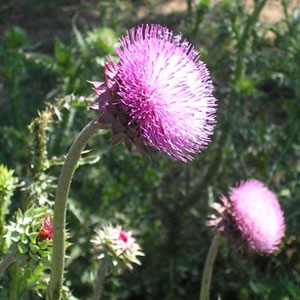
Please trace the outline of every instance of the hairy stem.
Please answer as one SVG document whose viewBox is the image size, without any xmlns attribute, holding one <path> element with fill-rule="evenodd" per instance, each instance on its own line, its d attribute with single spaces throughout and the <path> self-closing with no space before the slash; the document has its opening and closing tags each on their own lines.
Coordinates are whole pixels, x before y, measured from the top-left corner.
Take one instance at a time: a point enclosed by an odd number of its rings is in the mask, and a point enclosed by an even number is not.
<svg viewBox="0 0 300 300">
<path fill-rule="evenodd" d="M 0 275 L 2 275 L 2 273 L 6 270 L 8 266 L 14 262 L 16 254 L 16 251 L 11 251 L 10 253 L 6 255 L 0 264 Z"/>
<path fill-rule="evenodd" d="M 96 283 L 92 300 L 99 300 L 100 298 L 103 286 L 104 280 L 107 274 L 108 269 L 107 266 L 106 262 L 103 262 L 99 271 Z"/>
<path fill-rule="evenodd" d="M 214 238 L 211 245 L 209 252 L 206 259 L 204 270 L 202 278 L 200 294 L 200 300 L 209 300 L 210 296 L 210 286 L 214 264 L 218 249 L 220 242 L 220 234 L 218 233 Z"/>
<path fill-rule="evenodd" d="M 81 155 L 82 151 L 90 137 L 97 132 L 100 127 L 96 120 L 89 122 L 86 126 L 79 134 L 73 143 L 67 155 L 59 177 L 55 200 L 53 226 L 53 254 L 52 263 L 50 284 L 48 296 L 50 300 L 56 300 L 60 299 L 60 293 L 63 281 L 63 275 L 65 256 L 65 230 L 66 214 L 67 202 L 71 181 Z"/>
</svg>

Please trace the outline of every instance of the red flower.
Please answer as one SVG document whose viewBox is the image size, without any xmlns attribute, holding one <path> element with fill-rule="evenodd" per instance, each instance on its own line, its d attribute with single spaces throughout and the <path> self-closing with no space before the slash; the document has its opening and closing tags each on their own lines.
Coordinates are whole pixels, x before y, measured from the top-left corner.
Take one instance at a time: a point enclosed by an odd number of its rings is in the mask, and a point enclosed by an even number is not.
<svg viewBox="0 0 300 300">
<path fill-rule="evenodd" d="M 46 217 L 45 216 L 44 222 L 42 227 L 39 231 L 38 239 L 39 241 L 43 241 L 49 239 L 47 240 L 52 240 L 53 238 L 53 230 L 52 221 L 50 216 Z"/>
</svg>

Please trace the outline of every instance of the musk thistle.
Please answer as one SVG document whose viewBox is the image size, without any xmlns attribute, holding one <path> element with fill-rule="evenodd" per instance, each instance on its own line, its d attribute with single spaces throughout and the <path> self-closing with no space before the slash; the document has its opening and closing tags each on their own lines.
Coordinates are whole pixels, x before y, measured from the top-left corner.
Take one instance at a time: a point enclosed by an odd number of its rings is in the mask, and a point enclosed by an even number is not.
<svg viewBox="0 0 300 300">
<path fill-rule="evenodd" d="M 285 226 L 284 221 L 284 216 L 276 196 L 261 182 L 255 179 L 251 179 L 246 181 L 243 181 L 231 190 L 228 198 L 223 195 L 221 198 L 222 204 L 216 203 L 212 205 L 217 214 L 212 216 L 212 220 L 209 221 L 209 225 L 213 226 L 219 231 L 223 232 L 229 236 L 240 237 L 251 250 L 260 254 L 264 254 L 271 253 L 277 250 L 284 233 Z"/>
<path fill-rule="evenodd" d="M 105 82 L 92 82 L 95 91 L 98 96 L 97 103 L 99 114 L 99 122 L 104 125 L 109 125 L 113 133 L 112 141 L 113 145 L 124 141 L 130 152 L 133 143 L 141 153 L 148 154 L 146 146 L 150 146 L 169 155 L 174 160 L 178 159 L 184 162 L 193 159 L 195 154 L 207 147 L 214 129 L 216 106 L 217 101 L 213 95 L 213 86 L 207 66 L 199 59 L 200 54 L 190 43 L 182 39 L 182 34 L 176 35 L 167 28 L 160 25 L 144 25 L 132 29 L 120 39 L 121 46 L 115 50 L 119 58 L 118 64 L 109 59 L 105 65 Z"/>
</svg>

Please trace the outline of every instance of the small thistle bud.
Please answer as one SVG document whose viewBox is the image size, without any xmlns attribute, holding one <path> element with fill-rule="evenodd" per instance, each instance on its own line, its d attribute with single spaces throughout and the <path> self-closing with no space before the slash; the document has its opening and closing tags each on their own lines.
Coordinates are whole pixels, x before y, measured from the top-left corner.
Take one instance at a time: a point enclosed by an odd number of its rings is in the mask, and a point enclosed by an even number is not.
<svg viewBox="0 0 300 300">
<path fill-rule="evenodd" d="M 99 123 L 110 126 L 113 134 L 112 141 L 113 146 L 123 141 L 130 152 L 132 144 L 142 153 L 147 154 L 147 145 L 168 154 L 172 159 L 186 162 L 193 159 L 195 154 L 207 147 L 214 130 L 216 106 L 217 101 L 212 94 L 213 86 L 208 69 L 204 63 L 198 59 L 200 55 L 190 43 L 185 40 L 181 41 L 182 35 L 175 36 L 169 29 L 160 25 L 143 25 L 133 29 L 120 39 L 121 46 L 116 50 L 119 60 L 118 64 L 110 60 L 105 65 L 105 82 L 91 82 L 98 97 Z"/>
<path fill-rule="evenodd" d="M 48 240 L 53 240 L 53 233 L 52 220 L 50 216 L 48 216 L 44 218 L 44 222 L 39 231 L 38 238 L 39 241 Z"/>
<path fill-rule="evenodd" d="M 218 231 L 222 232 L 230 238 L 235 238 L 239 236 L 251 250 L 260 254 L 264 254 L 271 253 L 277 250 L 284 233 L 285 226 L 284 221 L 284 216 L 276 196 L 270 191 L 259 181 L 254 179 L 250 179 L 232 188 L 229 194 L 229 198 L 222 196 L 221 198 L 222 204 L 214 203 L 212 207 L 216 210 L 216 215 L 212 215 L 208 225 L 213 227 Z"/>
<path fill-rule="evenodd" d="M 25 212 L 17 211 L 16 220 L 5 227 L 7 231 L 5 235 L 8 247 L 12 248 L 17 250 L 17 260 L 25 262 L 29 262 L 32 266 L 36 266 L 42 264 L 46 267 L 50 267 L 52 248 L 52 224 L 50 214 L 46 207 L 32 207 Z"/>
<path fill-rule="evenodd" d="M 141 264 L 137 257 L 138 256 L 145 256 L 139 245 L 133 237 L 131 232 L 124 231 L 120 226 L 113 227 L 111 224 L 106 226 L 102 226 L 102 229 L 96 230 L 96 234 L 93 239 L 92 242 L 94 245 L 97 254 L 97 258 L 100 259 L 106 258 L 110 260 L 111 264 L 115 267 L 122 265 L 124 265 L 131 269 L 133 263 L 140 265 Z"/>
</svg>

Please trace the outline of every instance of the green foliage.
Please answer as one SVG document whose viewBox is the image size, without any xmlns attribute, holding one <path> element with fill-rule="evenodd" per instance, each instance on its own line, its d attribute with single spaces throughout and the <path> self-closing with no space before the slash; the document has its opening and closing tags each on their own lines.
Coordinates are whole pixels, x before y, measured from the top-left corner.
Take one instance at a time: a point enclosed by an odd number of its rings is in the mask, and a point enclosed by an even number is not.
<svg viewBox="0 0 300 300">
<path fill-rule="evenodd" d="M 0 235 L 2 236 L 4 232 L 4 230 L 5 218 L 9 211 L 9 207 L 11 199 L 12 196 L 16 187 L 17 182 L 18 182 L 17 178 L 13 176 L 14 171 L 10 170 L 6 167 L 2 165 L 0 165 Z"/>
<path fill-rule="evenodd" d="M 48 89 L 48 83 L 53 82 L 51 74 L 37 63 L 33 62 L 30 58 L 29 52 L 33 47 L 30 42 L 25 31 L 18 27 L 17 27 L 6 30 L 1 38 L 0 55 L 0 62 L 1 88 L 4 95 L 2 99 L 1 119 L 6 121 L 5 125 L 9 125 L 13 124 L 19 128 L 29 123 L 33 113 L 39 108 L 41 107 L 40 98 Z M 33 79 L 36 77 L 36 73 L 39 73 L 39 78 L 47 80 L 42 86 L 39 84 L 34 87 L 37 82 Z M 36 93 L 32 94 L 32 88 L 36 89 Z M 30 105 L 24 101 L 30 99 Z"/>
<path fill-rule="evenodd" d="M 87 43 L 92 50 L 97 51 L 98 55 L 105 55 L 112 54 L 117 44 L 117 39 L 115 31 L 109 28 L 102 28 L 98 29 L 95 29 L 91 31 L 88 32 L 87 37 L 86 39 Z"/>
<path fill-rule="evenodd" d="M 23 213 L 21 210 L 17 212 L 15 221 L 11 221 L 6 227 L 6 239 L 8 248 L 17 250 L 16 260 L 28 265 L 28 263 L 34 268 L 41 264 L 45 267 L 49 268 L 50 266 L 52 246 L 52 240 L 48 239 L 39 240 L 39 231 L 42 230 L 44 219 L 52 215 L 51 214 L 47 207 L 31 207 Z"/>
<path fill-rule="evenodd" d="M 49 282 L 49 275 L 48 271 L 51 263 L 52 245 L 52 240 L 47 238 L 41 238 L 40 233 L 43 229 L 45 218 L 51 217 L 51 211 L 46 207 L 32 207 L 23 213 L 20 209 L 16 214 L 14 221 L 10 221 L 8 225 L 5 226 L 6 232 L 5 236 L 6 242 L 6 248 L 10 252 L 15 254 L 15 261 L 10 269 L 11 277 L 13 278 L 10 285 L 10 297 L 20 297 L 29 291 L 34 291 L 36 294 L 42 296 L 41 291 L 46 290 L 47 288 L 47 282 Z"/>
<path fill-rule="evenodd" d="M 52 204 L 49 201 L 49 192 L 55 187 L 52 183 L 54 178 L 50 176 L 46 172 L 52 164 L 48 157 L 48 137 L 50 126 L 53 121 L 54 114 L 59 118 L 60 116 L 57 106 L 47 103 L 44 111 L 38 113 L 38 117 L 33 120 L 28 127 L 28 129 L 31 135 L 31 162 L 28 174 L 29 176 L 27 184 L 23 189 L 27 191 L 26 200 L 24 204 L 25 209 L 35 202 L 39 202 L 39 205 Z"/>
<path fill-rule="evenodd" d="M 8 46 L 8 49 L 13 49 L 11 50 L 21 47 L 23 47 L 29 44 L 29 40 L 27 34 L 22 28 L 18 27 L 15 27 L 11 29 L 4 32 L 3 42 Z"/>
</svg>

